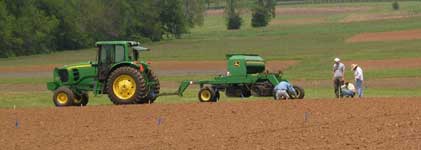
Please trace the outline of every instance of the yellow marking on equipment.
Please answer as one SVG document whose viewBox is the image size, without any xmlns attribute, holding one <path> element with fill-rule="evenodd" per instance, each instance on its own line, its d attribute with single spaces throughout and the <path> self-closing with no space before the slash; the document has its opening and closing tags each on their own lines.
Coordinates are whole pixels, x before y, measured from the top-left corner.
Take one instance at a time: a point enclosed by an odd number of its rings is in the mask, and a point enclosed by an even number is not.
<svg viewBox="0 0 421 150">
<path fill-rule="evenodd" d="M 89 65 L 81 65 L 69 67 L 68 70 L 75 69 L 76 68 L 80 68 L 91 67 L 90 63 Z"/>
</svg>

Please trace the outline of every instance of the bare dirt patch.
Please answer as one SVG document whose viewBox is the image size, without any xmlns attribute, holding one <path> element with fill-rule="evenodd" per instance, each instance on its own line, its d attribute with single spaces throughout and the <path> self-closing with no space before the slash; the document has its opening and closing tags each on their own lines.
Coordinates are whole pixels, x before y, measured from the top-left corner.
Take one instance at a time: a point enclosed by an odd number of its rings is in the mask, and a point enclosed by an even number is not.
<svg viewBox="0 0 421 150">
<path fill-rule="evenodd" d="M 293 8 L 289 7 L 286 8 L 282 7 L 277 7 L 276 12 L 277 15 L 320 15 L 331 14 L 346 13 L 353 12 L 366 11 L 372 9 L 372 7 L 361 6 L 359 7 L 297 7 Z"/>
<path fill-rule="evenodd" d="M 224 74 L 227 70 L 226 71 L 227 66 L 226 61 L 156 61 L 151 64 L 153 68 L 158 74 L 163 75 L 172 75 L 199 74 L 216 74 L 214 73 Z M 267 69 L 271 71 L 273 71 L 284 70 L 293 65 L 297 64 L 298 62 L 293 60 L 289 60 L 287 61 L 268 61 L 266 65 Z"/>
<path fill-rule="evenodd" d="M 172 75 L 195 74 L 203 74 L 222 73 L 226 72 L 226 61 L 152 61 L 152 66 L 155 71 L 156 72 L 161 75 L 165 75 L 167 74 Z M 47 72 L 51 73 L 55 67 L 63 66 L 61 65 L 29 65 L 31 66 L 9 67 L 0 67 L 0 77 L 5 76 L 9 77 L 8 74 L 15 76 L 21 74 L 22 77 L 27 77 L 23 74 L 42 73 Z M 297 61 L 290 60 L 286 61 L 267 61 L 267 69 L 272 70 L 283 70 L 289 67 L 289 66 L 297 64 Z"/>
<path fill-rule="evenodd" d="M 49 65 L 36 65 L 18 66 L 6 66 L 0 67 L 0 73 L 12 73 L 19 72 L 23 73 L 28 72 L 45 72 L 54 70 L 55 67 L 63 66 L 59 64 L 51 64 Z"/>
<path fill-rule="evenodd" d="M 345 63 L 348 68 L 350 68 L 351 64 L 359 64 L 363 69 L 372 70 L 394 69 L 406 69 L 417 68 L 421 68 L 421 58 L 402 58 L 400 59 L 395 59 L 375 60 L 354 60 L 346 61 Z"/>
<path fill-rule="evenodd" d="M 386 32 L 364 33 L 361 33 L 356 35 L 352 37 L 347 39 L 346 42 L 352 43 L 357 42 L 364 42 L 383 41 L 393 41 L 412 40 L 421 39 L 421 29 L 415 29 L 413 30 L 396 31 Z"/>
<path fill-rule="evenodd" d="M 211 10 L 207 10 L 205 13 L 206 16 L 220 16 L 224 15 L 224 9 L 209 9 Z"/>
<path fill-rule="evenodd" d="M 326 22 L 325 18 L 300 18 L 298 19 L 293 19 L 279 20 L 281 19 L 273 20 L 269 23 L 275 25 L 280 24 L 290 24 L 294 25 L 309 24 L 322 23 Z"/>
<path fill-rule="evenodd" d="M 46 91 L 46 85 L 44 84 L 0 84 L 0 92 L 20 91 L 33 91 L 31 92 L 38 91 Z"/>
<path fill-rule="evenodd" d="M 184 104 L 160 104 L 129 106 L 106 106 L 63 108 L 25 109 L 0 109 L 0 144 L 3 149 L 61 150 L 92 149 L 110 150 L 119 149 L 416 149 L 420 147 L 421 137 L 421 102 L 416 98 L 388 99 L 381 98 L 372 99 L 338 100 L 317 100 L 283 101 L 264 100 L 249 102 L 231 102 Z M 19 122 L 19 128 L 15 128 L 17 117 Z"/>
<path fill-rule="evenodd" d="M 401 19 L 414 17 L 421 16 L 421 15 L 417 14 L 401 13 L 390 13 L 386 14 L 352 14 L 348 16 L 339 22 L 347 23 L 354 22 L 369 21 L 382 20 L 397 19 Z"/>
<path fill-rule="evenodd" d="M 409 78 L 386 78 L 378 79 L 374 77 L 367 77 L 366 75 L 364 86 L 368 88 L 372 88 L 389 89 L 387 88 L 396 89 L 400 88 L 403 89 L 408 89 L 421 88 L 421 78 L 417 77 Z M 333 87 L 333 83 L 331 79 L 327 79 L 323 80 L 295 80 L 291 82 L 294 84 L 299 85 L 305 88 L 331 88 Z M 353 83 L 354 81 L 352 77 L 347 77 L 347 78 L 351 79 L 346 81 L 349 82 Z M 329 78 L 330 76 L 326 77 Z"/>
<path fill-rule="evenodd" d="M 372 7 L 363 6 L 347 7 L 286 7 L 278 6 L 276 10 L 276 14 L 279 15 L 320 15 L 331 14 L 346 13 L 353 12 L 366 11 L 372 9 Z M 222 9 L 215 9 L 211 10 L 207 10 L 206 13 L 207 16 L 220 16 L 224 15 L 224 10 Z M 250 10 L 243 10 L 242 14 L 243 13 L 250 13 Z"/>
</svg>

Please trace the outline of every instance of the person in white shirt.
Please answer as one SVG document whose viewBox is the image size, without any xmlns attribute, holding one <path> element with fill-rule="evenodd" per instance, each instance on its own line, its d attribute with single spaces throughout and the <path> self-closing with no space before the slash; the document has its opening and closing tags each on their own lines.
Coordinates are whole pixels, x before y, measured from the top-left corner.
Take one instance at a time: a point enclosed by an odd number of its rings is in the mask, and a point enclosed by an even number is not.
<svg viewBox="0 0 421 150">
<path fill-rule="evenodd" d="M 342 92 L 341 97 L 352 97 L 352 99 L 355 95 L 355 87 L 352 83 L 346 82 L 345 84 L 341 86 L 341 90 Z"/>
<path fill-rule="evenodd" d="M 339 98 L 341 91 L 341 85 L 345 84 L 344 83 L 345 73 L 345 66 L 341 61 L 339 58 L 335 58 L 334 61 L 335 62 L 333 66 L 333 78 L 334 92 L 336 96 L 336 98 Z"/>
<path fill-rule="evenodd" d="M 353 72 L 354 70 L 354 75 L 356 88 L 358 95 L 361 98 L 363 95 L 363 81 L 364 83 L 363 71 L 361 67 L 357 64 L 352 64 L 351 66 Z"/>
</svg>

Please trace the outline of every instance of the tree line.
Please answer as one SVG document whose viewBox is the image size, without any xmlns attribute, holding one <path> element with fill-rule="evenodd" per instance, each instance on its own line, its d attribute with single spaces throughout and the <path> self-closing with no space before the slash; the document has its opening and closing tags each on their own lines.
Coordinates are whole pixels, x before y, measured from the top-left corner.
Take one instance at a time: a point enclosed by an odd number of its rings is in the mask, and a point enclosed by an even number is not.
<svg viewBox="0 0 421 150">
<path fill-rule="evenodd" d="M 277 0 L 0 0 L 0 58 L 53 52 L 54 51 L 71 50 L 92 47 L 95 41 L 106 40 L 135 40 L 143 42 L 154 41 L 159 41 L 166 38 L 180 38 L 182 34 L 188 33 L 190 28 L 203 24 L 204 18 L 204 13 L 211 4 L 221 5 L 225 9 L 227 29 L 239 29 L 242 24 L 242 20 L 240 10 L 246 7 L 252 10 L 252 27 L 261 27 L 266 26 L 275 15 L 275 7 Z"/>
<path fill-rule="evenodd" d="M 272 18 L 276 17 L 276 10 L 277 0 L 254 0 L 252 4 L 253 5 L 247 6 L 250 8 L 252 13 L 251 26 L 256 28 L 259 27 L 263 27 L 267 26 L 270 22 Z M 233 30 L 240 29 L 242 25 L 243 20 L 241 16 L 241 10 L 245 8 L 243 7 L 248 7 L 244 5 L 244 0 L 226 0 L 225 12 L 226 16 L 225 16 L 227 24 L 227 29 L 229 30 Z"/>
<path fill-rule="evenodd" d="M 203 24 L 204 13 L 206 4 L 204 0 L 0 0 L 0 57 L 9 57 L 33 54 L 46 53 L 53 51 L 76 49 L 91 47 L 95 41 L 102 40 L 122 40 L 131 39 L 141 41 L 159 41 L 165 38 L 179 38 L 183 33 L 188 33 L 189 29 L 195 26 Z"/>
</svg>

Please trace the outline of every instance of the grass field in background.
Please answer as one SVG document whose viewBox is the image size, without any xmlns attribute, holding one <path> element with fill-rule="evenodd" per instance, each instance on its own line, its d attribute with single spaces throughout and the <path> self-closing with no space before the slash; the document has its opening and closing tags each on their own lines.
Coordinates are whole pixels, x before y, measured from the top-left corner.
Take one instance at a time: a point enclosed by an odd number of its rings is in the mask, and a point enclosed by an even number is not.
<svg viewBox="0 0 421 150">
<path fill-rule="evenodd" d="M 226 31 L 223 16 L 209 16 L 205 18 L 205 22 L 203 26 L 192 29 L 190 34 L 186 35 L 181 39 L 167 40 L 155 43 L 149 43 L 145 44 L 153 51 L 143 53 L 142 57 L 147 60 L 157 61 L 164 60 L 224 60 L 226 53 L 258 53 L 268 60 L 295 60 L 300 62 L 284 71 L 286 77 L 291 80 L 330 80 L 332 61 L 333 57 L 339 57 L 345 60 L 363 60 L 409 58 L 421 58 L 421 44 L 420 40 L 384 42 L 372 42 L 350 43 L 344 41 L 350 37 L 359 33 L 370 32 L 397 31 L 411 29 L 421 29 L 421 17 L 413 17 L 400 19 L 368 21 L 345 23 L 339 22 L 348 16 L 358 14 L 416 14 L 421 13 L 421 2 L 400 2 L 401 9 L 393 12 L 391 3 L 383 3 L 352 3 L 330 4 L 309 4 L 280 6 L 279 10 L 288 7 L 351 7 L 366 6 L 372 8 L 366 11 L 333 14 L 295 15 L 286 15 L 278 14 L 272 21 L 305 18 L 324 18 L 325 22 L 306 24 L 273 24 L 264 28 L 250 28 L 250 15 L 244 15 L 244 24 L 242 30 L 232 31 Z M 68 64 L 86 61 L 95 60 L 96 50 L 92 48 L 76 51 L 68 51 L 49 54 L 0 59 L 0 67 L 11 66 L 18 67 L 36 65 L 61 64 Z M 53 106 L 51 99 L 52 94 L 48 91 L 39 92 L 35 91 L 8 91 L 4 89 L 0 93 L 0 107 L 11 107 L 15 105 L 22 107 L 36 107 Z M 421 77 L 421 68 L 408 68 L 402 69 L 388 68 L 380 70 L 369 70 L 365 72 L 366 78 L 388 78 Z M 371 87 L 366 90 L 366 97 L 394 97 L 421 96 L 421 88 L 409 89 Z M 0 78 L 0 85 L 15 84 L 44 84 L 52 77 L 43 77 L 24 78 L 14 77 Z M 156 103 L 197 102 L 197 89 L 187 91 L 186 96 L 181 98 L 174 96 L 160 97 Z M 330 98 L 334 96 L 331 88 L 306 88 L 306 98 Z M 202 79 L 208 79 L 214 75 L 173 76 L 168 75 L 160 77 L 161 81 L 169 81 L 178 82 L 185 79 L 197 80 Z M 90 105 L 111 104 L 106 96 L 91 97 Z M 222 98 L 222 101 L 237 100 L 242 99 L 234 99 Z M 348 70 L 347 76 L 350 81 L 351 74 Z M 176 89 L 162 89 L 169 92 Z M 261 98 L 250 98 L 254 100 Z"/>
</svg>

